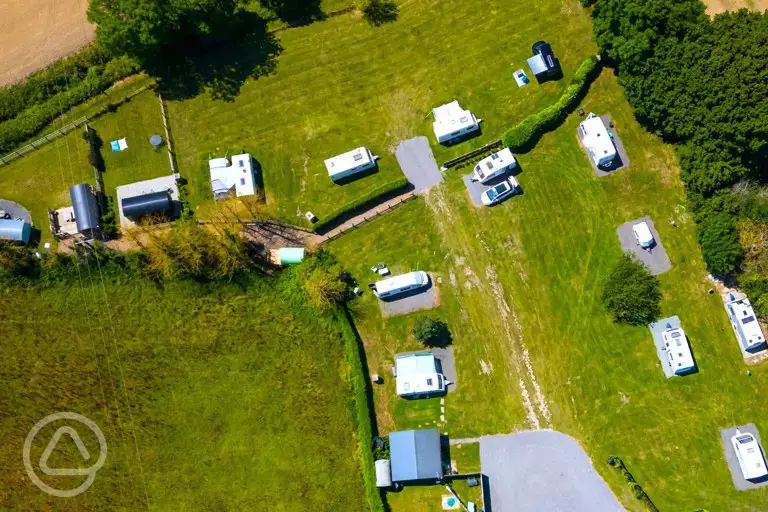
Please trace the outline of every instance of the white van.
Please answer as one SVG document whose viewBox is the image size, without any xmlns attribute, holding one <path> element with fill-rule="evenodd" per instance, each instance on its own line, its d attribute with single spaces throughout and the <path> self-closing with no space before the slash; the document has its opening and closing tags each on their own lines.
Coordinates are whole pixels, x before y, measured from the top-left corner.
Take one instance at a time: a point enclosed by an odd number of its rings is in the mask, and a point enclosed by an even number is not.
<svg viewBox="0 0 768 512">
<path fill-rule="evenodd" d="M 416 271 L 396 276 L 376 282 L 374 289 L 374 294 L 381 299 L 391 297 L 427 286 L 429 283 L 429 277 L 427 273 L 423 271 Z"/>
<path fill-rule="evenodd" d="M 646 222 L 642 222 L 632 226 L 632 229 L 637 242 L 642 248 L 646 249 L 651 247 L 655 244 L 655 240 Z"/>
</svg>

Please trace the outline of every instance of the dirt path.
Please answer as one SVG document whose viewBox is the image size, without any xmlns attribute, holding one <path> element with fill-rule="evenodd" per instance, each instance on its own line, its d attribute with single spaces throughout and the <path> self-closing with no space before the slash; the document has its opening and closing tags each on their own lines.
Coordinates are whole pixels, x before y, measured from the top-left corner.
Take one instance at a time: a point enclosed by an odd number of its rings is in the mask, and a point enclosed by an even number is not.
<svg viewBox="0 0 768 512">
<path fill-rule="evenodd" d="M 95 27 L 89 24 L 85 18 L 89 0 L 0 0 L 0 86 L 6 85 L 20 80 L 28 75 L 73 52 L 93 41 L 95 34 Z"/>
<path fill-rule="evenodd" d="M 761 12 L 768 9 L 768 0 L 703 0 L 705 5 L 707 6 L 707 13 L 713 15 L 727 11 L 737 10 L 741 8 L 750 8 Z"/>
</svg>

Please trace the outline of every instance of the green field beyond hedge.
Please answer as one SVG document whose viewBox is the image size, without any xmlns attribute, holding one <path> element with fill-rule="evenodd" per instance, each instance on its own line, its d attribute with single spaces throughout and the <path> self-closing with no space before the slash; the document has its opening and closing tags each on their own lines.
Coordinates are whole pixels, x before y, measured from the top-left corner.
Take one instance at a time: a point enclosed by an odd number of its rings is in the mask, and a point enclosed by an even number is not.
<svg viewBox="0 0 768 512">
<path fill-rule="evenodd" d="M 65 286 L 3 294 L 0 312 L 4 346 L 0 354 L 0 383 L 3 389 L 0 412 L 3 449 L 0 453 L 0 508 L 4 510 L 58 510 L 64 502 L 41 492 L 27 477 L 21 460 L 22 446 L 30 428 L 47 414 L 74 410 L 94 420 L 104 433 L 109 447 L 106 462 L 88 491 L 65 502 L 69 510 L 265 510 L 298 511 L 366 509 L 347 366 L 341 334 L 342 326 L 332 317 L 320 316 L 290 292 L 295 286 L 290 275 L 248 284 L 207 286 L 181 282 L 162 286 L 138 279 L 102 283 L 97 268 L 82 268 L 82 279 Z M 72 450 L 56 450 L 51 467 L 84 467 L 72 443 L 58 443 Z M 31 455 L 37 460 L 57 425 L 41 431 Z M 99 452 L 96 441 L 81 433 L 91 455 Z"/>
</svg>

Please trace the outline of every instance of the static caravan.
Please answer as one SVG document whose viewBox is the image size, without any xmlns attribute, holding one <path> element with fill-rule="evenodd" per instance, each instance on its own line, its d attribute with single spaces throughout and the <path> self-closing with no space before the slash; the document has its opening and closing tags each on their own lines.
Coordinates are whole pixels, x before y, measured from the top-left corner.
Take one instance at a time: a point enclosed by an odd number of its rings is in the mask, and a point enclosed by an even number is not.
<svg viewBox="0 0 768 512">
<path fill-rule="evenodd" d="M 409 273 L 396 276 L 376 282 L 374 288 L 374 294 L 381 299 L 393 297 L 410 291 L 425 287 L 429 284 L 429 277 L 427 273 L 423 271 L 415 271 Z"/>
<path fill-rule="evenodd" d="M 737 429 L 736 435 L 732 436 L 731 441 L 733 447 L 736 454 L 743 477 L 748 480 L 756 480 L 765 478 L 768 474 L 764 457 L 761 448 L 754 435 L 748 432 L 742 433 Z"/>
<path fill-rule="evenodd" d="M 376 164 L 377 156 L 373 155 L 366 147 L 360 147 L 355 149 L 325 160 L 325 165 L 332 180 L 336 181 L 373 168 Z"/>
<path fill-rule="evenodd" d="M 667 363 L 672 370 L 677 375 L 683 375 L 694 371 L 696 367 L 694 362 L 692 353 L 685 334 L 681 327 L 671 328 L 668 323 L 667 329 L 662 332 L 662 339 L 667 355 Z"/>
<path fill-rule="evenodd" d="M 427 397 L 431 395 L 445 392 L 447 383 L 445 376 L 438 372 L 437 361 L 433 353 L 418 353 L 396 356 L 395 365 L 393 371 L 396 378 L 396 387 L 398 396 L 405 397 Z"/>
<path fill-rule="evenodd" d="M 745 350 L 750 351 L 755 351 L 763 348 L 766 344 L 766 340 L 750 302 L 746 297 L 737 300 L 731 294 L 731 301 L 726 304 L 726 309 L 738 338 L 740 343 Z"/>
<path fill-rule="evenodd" d="M 473 132 L 479 129 L 479 124 L 482 120 L 477 119 L 472 112 L 463 109 L 456 99 L 452 102 L 433 109 L 434 120 L 433 125 L 433 129 L 439 143 L 447 143 L 466 134 Z"/>
<path fill-rule="evenodd" d="M 492 179 L 517 166 L 516 160 L 509 148 L 505 148 L 500 151 L 489 156 L 483 159 L 475 166 L 473 179 L 481 183 L 485 183 Z"/>
<path fill-rule="evenodd" d="M 212 188 L 214 196 L 217 200 L 233 197 L 240 197 L 254 195 L 256 191 L 256 181 L 254 160 L 250 154 L 245 153 L 232 156 L 231 161 L 231 166 L 228 158 L 217 158 L 209 160 L 209 170 Z"/>
<path fill-rule="evenodd" d="M 578 129 L 580 137 L 592 160 L 599 167 L 606 167 L 611 165 L 616 156 L 616 150 L 613 142 L 602 119 L 591 112 L 584 121 L 580 123 Z"/>
</svg>

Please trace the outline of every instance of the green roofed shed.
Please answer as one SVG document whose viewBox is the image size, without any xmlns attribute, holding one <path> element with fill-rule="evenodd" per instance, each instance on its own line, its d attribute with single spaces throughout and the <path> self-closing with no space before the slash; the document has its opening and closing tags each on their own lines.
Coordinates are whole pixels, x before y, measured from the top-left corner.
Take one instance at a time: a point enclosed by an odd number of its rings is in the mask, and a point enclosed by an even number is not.
<svg viewBox="0 0 768 512">
<path fill-rule="evenodd" d="M 279 260 L 281 265 L 297 264 L 302 262 L 304 258 L 305 252 L 305 248 L 280 248 L 279 251 Z"/>
</svg>

